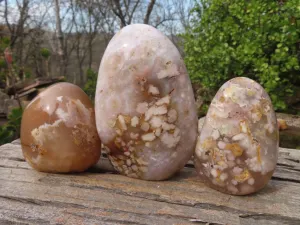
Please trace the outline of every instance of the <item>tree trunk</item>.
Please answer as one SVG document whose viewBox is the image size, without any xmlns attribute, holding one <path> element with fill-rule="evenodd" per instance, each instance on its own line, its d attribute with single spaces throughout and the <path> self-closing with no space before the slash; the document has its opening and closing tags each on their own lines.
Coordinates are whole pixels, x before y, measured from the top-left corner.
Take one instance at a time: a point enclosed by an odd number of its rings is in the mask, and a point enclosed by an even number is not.
<svg viewBox="0 0 300 225">
<path fill-rule="evenodd" d="M 88 68 L 91 69 L 92 65 L 93 56 L 92 47 L 92 38 L 90 38 L 89 41 L 88 45 L 89 51 L 89 55 Z"/>
<path fill-rule="evenodd" d="M 93 35 L 92 24 L 92 19 L 91 10 L 89 7 L 89 34 L 88 47 L 89 55 L 88 64 L 88 68 L 91 69 L 92 63 L 92 59 L 93 55 L 92 48 Z"/>
<path fill-rule="evenodd" d="M 24 78 L 24 62 L 23 58 L 24 40 L 24 26 L 26 19 L 27 21 L 29 5 L 29 0 L 23 0 L 23 4 L 20 12 L 20 16 L 18 24 L 17 33 L 17 34 L 19 37 L 18 54 L 19 62 L 18 62 L 20 69 L 20 71 L 23 71 L 20 74 L 20 79 Z"/>
<path fill-rule="evenodd" d="M 49 59 L 46 59 L 45 62 L 46 71 L 47 77 L 53 78 L 50 76 L 49 69 Z"/>
<path fill-rule="evenodd" d="M 83 65 L 81 64 L 79 65 L 80 69 L 80 82 L 79 86 L 82 87 L 84 86 L 84 76 Z"/>
<path fill-rule="evenodd" d="M 53 0 L 55 1 L 55 5 L 56 23 L 56 31 L 58 42 L 58 47 L 57 52 L 60 58 L 60 75 L 66 75 L 65 72 L 66 72 L 64 66 L 65 68 L 65 62 L 64 45 L 64 39 L 61 27 L 61 23 L 60 12 L 59 0 Z"/>
<path fill-rule="evenodd" d="M 76 53 L 78 66 L 79 72 L 79 80 L 78 84 L 80 87 L 83 83 L 83 78 L 84 74 L 83 69 L 83 61 L 84 57 L 83 59 L 79 56 L 81 56 L 80 41 L 81 40 L 77 40 L 78 42 L 76 49 Z"/>
</svg>

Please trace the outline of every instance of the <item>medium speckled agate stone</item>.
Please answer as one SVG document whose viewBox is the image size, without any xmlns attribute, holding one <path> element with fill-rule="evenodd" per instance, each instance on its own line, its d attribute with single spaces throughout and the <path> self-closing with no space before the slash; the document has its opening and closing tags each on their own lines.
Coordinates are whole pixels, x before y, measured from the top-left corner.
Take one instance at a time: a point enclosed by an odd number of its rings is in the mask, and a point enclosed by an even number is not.
<svg viewBox="0 0 300 225">
<path fill-rule="evenodd" d="M 121 173 L 130 177 L 148 180 L 160 180 L 167 179 L 182 168 L 192 155 L 196 144 L 197 132 L 197 120 L 195 103 L 191 84 L 183 61 L 178 51 L 168 38 L 154 28 L 147 25 L 138 24 L 125 27 L 113 37 L 106 50 L 100 66 L 98 78 L 95 105 L 97 129 L 103 143 L 109 150 L 108 155 L 114 167 Z"/>
<path fill-rule="evenodd" d="M 201 178 L 213 188 L 226 193 L 237 195 L 246 195 L 257 191 L 263 188 L 268 182 L 274 172 L 277 161 L 279 136 L 276 117 L 269 97 L 262 87 L 257 83 L 249 78 L 239 77 L 226 82 L 217 93 L 210 106 L 202 129 L 197 141 L 195 156 L 195 164 L 197 171 Z"/>
<path fill-rule="evenodd" d="M 97 162 L 100 156 L 101 150 L 101 143 L 97 133 L 93 106 L 87 95 L 77 86 L 69 83 L 59 83 L 51 86 L 37 96 L 26 108 L 23 114 L 21 128 L 21 143 L 24 157 L 29 164 L 35 169 L 39 171 L 60 173 L 77 172 L 84 171 Z"/>
</svg>

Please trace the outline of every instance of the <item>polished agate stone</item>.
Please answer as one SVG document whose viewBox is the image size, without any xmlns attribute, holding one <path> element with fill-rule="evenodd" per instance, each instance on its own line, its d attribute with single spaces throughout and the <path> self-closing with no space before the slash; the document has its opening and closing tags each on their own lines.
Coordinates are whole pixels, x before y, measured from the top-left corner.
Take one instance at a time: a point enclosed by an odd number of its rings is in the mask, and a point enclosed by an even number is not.
<svg viewBox="0 0 300 225">
<path fill-rule="evenodd" d="M 48 88 L 37 96 L 26 108 L 23 114 L 21 128 L 21 143 L 24 157 L 31 166 L 38 171 L 63 173 L 84 171 L 97 162 L 100 156 L 101 150 L 101 143 L 97 133 L 93 106 L 87 95 L 77 86 L 69 83 L 58 83 Z"/>
<path fill-rule="evenodd" d="M 268 182 L 274 172 L 277 160 L 279 136 L 276 117 L 269 97 L 262 87 L 257 83 L 249 78 L 239 77 L 226 82 L 217 93 L 210 106 L 202 129 L 197 141 L 195 156 L 195 164 L 197 171 L 201 178 L 213 188 L 226 193 L 237 195 L 246 195 L 257 191 L 263 188 Z"/>
<path fill-rule="evenodd" d="M 114 167 L 121 173 L 130 177 L 148 180 L 160 180 L 167 179 L 182 168 L 192 155 L 196 144 L 197 132 L 197 120 L 195 103 L 191 84 L 183 61 L 178 51 L 169 39 L 156 29 L 147 25 L 137 24 L 127 26 L 117 33 L 110 42 L 102 59 L 98 77 L 95 102 L 96 122 L 99 135 L 105 146 L 109 149 L 108 156 Z"/>
</svg>

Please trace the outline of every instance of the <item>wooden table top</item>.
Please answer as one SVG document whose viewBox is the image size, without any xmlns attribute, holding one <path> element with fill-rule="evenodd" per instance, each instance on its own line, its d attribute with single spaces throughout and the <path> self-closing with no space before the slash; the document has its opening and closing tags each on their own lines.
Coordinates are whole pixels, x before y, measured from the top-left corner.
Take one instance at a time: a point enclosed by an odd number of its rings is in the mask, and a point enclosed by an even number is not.
<svg viewBox="0 0 300 225">
<path fill-rule="evenodd" d="M 279 157 L 277 168 L 272 179 L 264 189 L 258 193 L 247 196 L 233 196 L 224 194 L 207 187 L 197 177 L 191 162 L 182 171 L 169 180 L 157 182 L 137 180 L 116 174 L 107 159 L 102 158 L 97 165 L 87 172 L 79 174 L 51 174 L 34 171 L 24 160 L 21 150 L 20 142 L 18 140 L 0 147 L 0 225 L 13 224 L 73 224 L 77 225 L 86 224 L 152 224 L 173 225 L 190 224 L 230 225 L 241 224 L 300 224 L 300 150 L 280 148 Z"/>
</svg>

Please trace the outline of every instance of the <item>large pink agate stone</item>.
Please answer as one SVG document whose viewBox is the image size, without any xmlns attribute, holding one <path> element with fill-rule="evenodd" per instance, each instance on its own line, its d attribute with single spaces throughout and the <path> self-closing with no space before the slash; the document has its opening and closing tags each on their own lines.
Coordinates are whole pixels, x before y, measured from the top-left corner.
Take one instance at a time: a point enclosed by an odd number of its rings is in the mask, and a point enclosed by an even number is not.
<svg viewBox="0 0 300 225">
<path fill-rule="evenodd" d="M 107 148 L 110 161 L 120 173 L 130 177 L 148 180 L 165 180 L 181 169 L 192 156 L 196 144 L 197 134 L 197 119 L 195 103 L 191 84 L 183 61 L 178 51 L 169 39 L 156 29 L 148 25 L 136 24 L 127 26 L 117 33 L 110 42 L 103 56 L 99 71 L 96 94 L 95 106 L 97 130 L 102 141 Z"/>
</svg>

